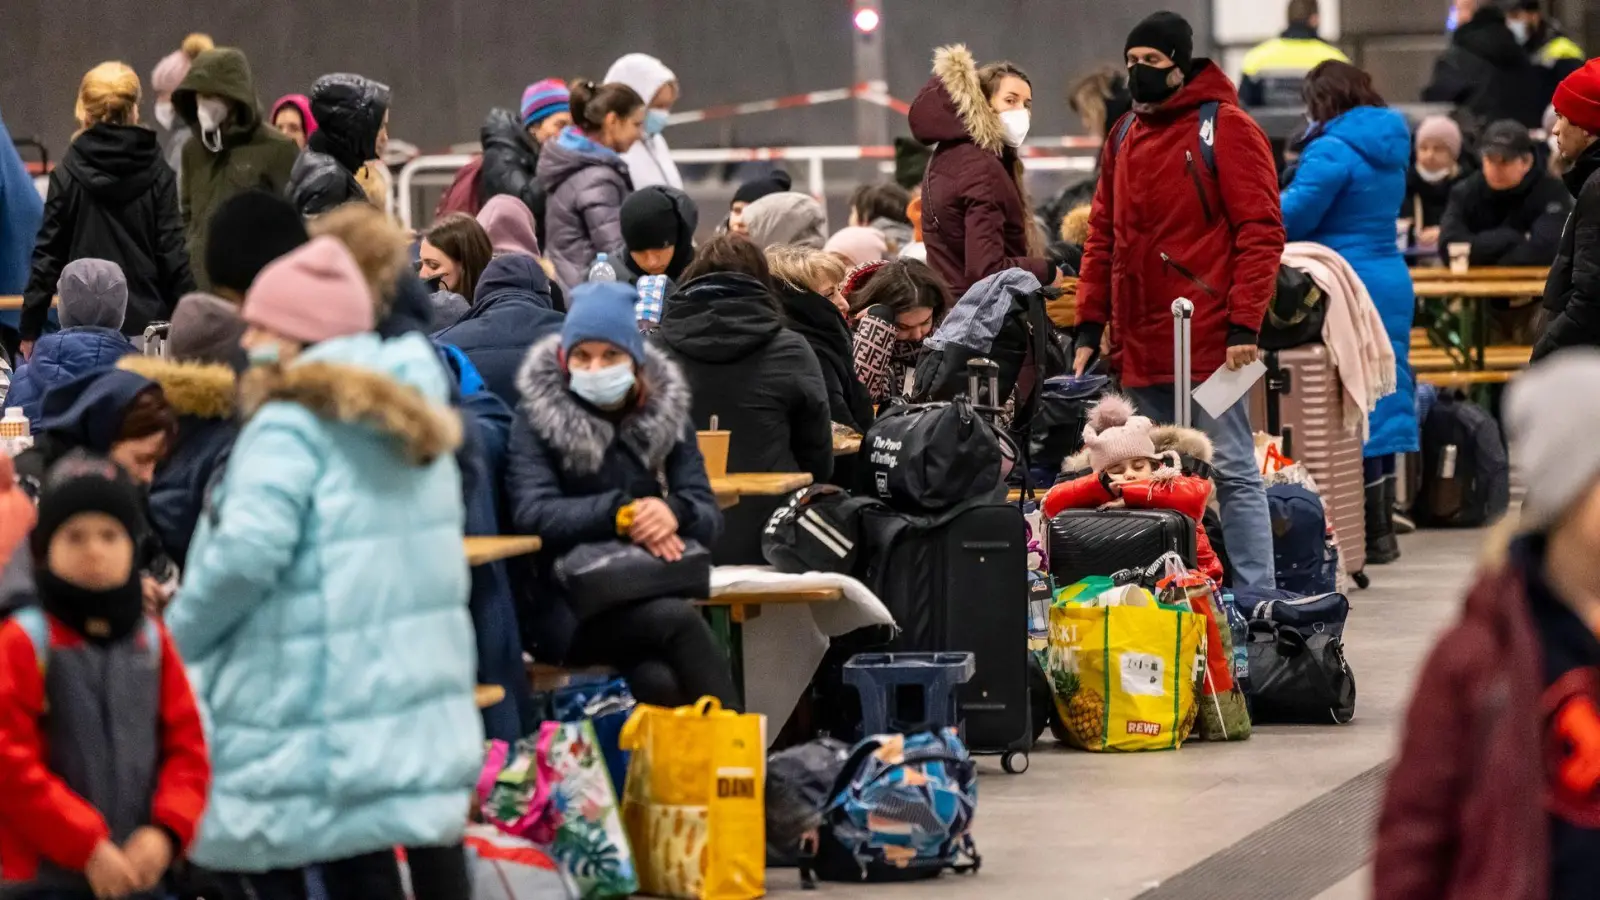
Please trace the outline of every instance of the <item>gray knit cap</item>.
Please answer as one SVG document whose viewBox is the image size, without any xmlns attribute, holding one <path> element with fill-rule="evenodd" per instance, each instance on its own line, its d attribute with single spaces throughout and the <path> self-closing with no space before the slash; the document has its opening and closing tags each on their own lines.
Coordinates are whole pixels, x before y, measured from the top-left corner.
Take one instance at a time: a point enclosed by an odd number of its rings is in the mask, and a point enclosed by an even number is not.
<svg viewBox="0 0 1600 900">
<path fill-rule="evenodd" d="M 751 239 L 762 250 L 779 245 L 793 245 L 816 250 L 823 249 L 828 236 L 826 211 L 818 201 L 809 195 L 797 192 L 783 192 L 765 196 L 749 204 L 741 215 Z"/>
<path fill-rule="evenodd" d="M 1566 349 L 1537 364 L 1512 382 L 1506 395 L 1505 414 L 1515 464 L 1526 486 L 1520 522 L 1529 531 L 1543 531 L 1558 521 L 1600 478 L 1600 390 L 1600 352 L 1593 348 Z"/>
<path fill-rule="evenodd" d="M 127 281 L 120 266 L 114 262 L 95 258 L 82 258 L 68 263 L 62 270 L 57 286 L 59 319 L 62 327 L 97 326 L 120 330 L 125 319 L 128 297 Z"/>
<path fill-rule="evenodd" d="M 174 360 L 227 364 L 237 367 L 244 355 L 239 343 L 246 327 L 237 305 L 212 294 L 197 292 L 182 296 L 173 314 L 168 337 L 168 352 Z"/>
</svg>

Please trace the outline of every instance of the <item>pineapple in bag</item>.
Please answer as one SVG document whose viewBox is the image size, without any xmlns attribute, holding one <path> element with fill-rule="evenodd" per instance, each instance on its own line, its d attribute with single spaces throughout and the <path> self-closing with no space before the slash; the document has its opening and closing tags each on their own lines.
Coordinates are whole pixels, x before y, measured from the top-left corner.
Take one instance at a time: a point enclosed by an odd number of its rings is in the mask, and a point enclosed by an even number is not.
<svg viewBox="0 0 1600 900">
<path fill-rule="evenodd" d="M 1053 732 L 1057 740 L 1080 749 L 1099 750 L 1104 748 L 1107 707 L 1105 698 L 1094 689 L 1083 684 L 1079 667 L 1077 646 L 1079 623 L 1052 616 L 1048 661 L 1057 714 Z"/>
</svg>

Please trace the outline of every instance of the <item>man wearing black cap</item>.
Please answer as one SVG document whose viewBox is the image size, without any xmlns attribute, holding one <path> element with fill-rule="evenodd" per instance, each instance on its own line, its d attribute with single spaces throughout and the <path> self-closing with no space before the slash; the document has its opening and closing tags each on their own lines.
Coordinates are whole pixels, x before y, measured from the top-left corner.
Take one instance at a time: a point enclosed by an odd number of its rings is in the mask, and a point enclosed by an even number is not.
<svg viewBox="0 0 1600 900">
<path fill-rule="evenodd" d="M 1512 120 L 1493 123 L 1485 132 L 1481 142 L 1482 170 L 1453 187 L 1441 224 L 1440 256 L 1447 260 L 1450 244 L 1471 243 L 1471 266 L 1549 266 L 1555 259 L 1572 200 L 1563 183 L 1535 163 L 1535 146 L 1527 128 Z"/>
<path fill-rule="evenodd" d="M 1109 325 L 1110 361 L 1144 413 L 1160 421 L 1173 421 L 1173 299 L 1184 296 L 1193 302 L 1191 376 L 1197 386 L 1224 365 L 1236 370 L 1257 358 L 1257 336 L 1275 285 L 1284 239 L 1276 171 L 1270 146 L 1260 127 L 1240 109 L 1233 83 L 1211 60 L 1194 58 L 1190 24 L 1173 12 L 1158 12 L 1143 20 L 1128 36 L 1125 52 L 1133 110 L 1112 126 L 1103 153 L 1079 283 L 1076 369 L 1083 370 L 1093 358 Z M 1243 401 L 1215 419 L 1196 406 L 1193 420 L 1215 443 L 1217 483 L 1228 547 L 1241 584 L 1271 588 L 1275 583 L 1270 516 L 1254 452 L 1253 434 Z"/>
</svg>

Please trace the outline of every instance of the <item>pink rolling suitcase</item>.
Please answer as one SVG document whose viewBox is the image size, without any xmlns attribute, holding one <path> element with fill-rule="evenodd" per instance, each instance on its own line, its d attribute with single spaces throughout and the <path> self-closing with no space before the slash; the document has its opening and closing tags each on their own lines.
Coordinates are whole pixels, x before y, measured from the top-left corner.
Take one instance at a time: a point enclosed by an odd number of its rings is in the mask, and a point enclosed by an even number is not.
<svg viewBox="0 0 1600 900">
<path fill-rule="evenodd" d="M 1341 381 L 1326 348 L 1321 342 L 1279 351 L 1267 351 L 1262 355 L 1269 371 L 1251 394 L 1251 422 L 1256 429 L 1282 438 L 1284 455 L 1304 464 L 1316 481 L 1339 546 L 1342 569 L 1361 587 L 1366 588 L 1364 510 L 1365 500 L 1362 443 L 1359 429 L 1352 432 L 1345 428 Z"/>
</svg>

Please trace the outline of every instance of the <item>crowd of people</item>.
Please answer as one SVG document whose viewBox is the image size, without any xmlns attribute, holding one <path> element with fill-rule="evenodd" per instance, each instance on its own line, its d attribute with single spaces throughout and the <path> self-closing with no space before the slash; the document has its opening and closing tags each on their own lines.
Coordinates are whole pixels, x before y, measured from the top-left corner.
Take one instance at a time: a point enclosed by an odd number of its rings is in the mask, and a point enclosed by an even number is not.
<svg viewBox="0 0 1600 900">
<path fill-rule="evenodd" d="M 1085 435 L 1095 475 L 1057 487 L 1044 511 L 1109 502 L 1172 506 L 1200 520 L 1210 485 L 1154 491 L 1150 422 L 1174 420 L 1171 298 L 1193 300 L 1192 382 L 1254 363 L 1287 242 L 1315 242 L 1343 257 L 1372 297 L 1397 364 L 1365 427 L 1368 562 L 1395 561 L 1396 456 L 1419 449 L 1410 347 L 1415 301 L 1403 246 L 1470 244 L 1472 265 L 1553 265 L 1536 356 L 1600 341 L 1600 64 L 1573 65 L 1567 38 L 1534 8 L 1457 3 L 1462 22 L 1429 90 L 1468 113 L 1412 123 L 1387 105 L 1368 75 L 1318 39 L 1315 0 L 1292 0 L 1288 33 L 1247 60 L 1242 88 L 1196 50 L 1191 24 L 1170 11 L 1149 15 L 1127 35 L 1122 64 L 1083 82 L 1072 101 L 1104 141 L 1093 180 L 1036 209 L 1021 154 L 1036 97 L 1025 69 L 941 47 L 907 117 L 916 150 L 897 161 L 897 182 L 861 185 L 842 229 L 780 170 L 741 183 L 708 240 L 662 131 L 681 90 L 672 70 L 648 54 L 624 55 L 598 80 L 538 79 L 482 126 L 482 155 L 451 185 L 432 224 L 412 235 L 383 212 L 390 88 L 358 73 L 332 73 L 262 110 L 245 53 L 193 34 L 148 79 L 159 131 L 140 123 L 145 85 L 127 64 L 106 61 L 83 76 L 74 113 L 80 127 L 38 206 L 19 198 L 20 161 L 0 146 L 0 290 L 23 293 L 21 317 L 0 329 L 15 371 L 6 400 L 31 422 L 34 444 L 0 469 L 0 883 L 39 884 L 45 896 L 148 897 L 180 857 L 222 898 L 305 897 L 304 869 L 315 864 L 332 900 L 402 896 L 392 847 L 406 847 L 414 897 L 466 898 L 461 830 L 485 735 L 515 741 L 537 719 L 523 660 L 618 669 L 641 702 L 677 707 L 707 695 L 740 706 L 728 656 L 687 597 L 666 597 L 594 612 L 572 601 L 553 562 L 592 542 L 623 541 L 667 562 L 704 547 L 718 563 L 761 563 L 760 534 L 778 499 L 719 510 L 695 433 L 728 430 L 731 472 L 791 472 L 854 488 L 854 465 L 834 452 L 835 436 L 867 434 L 882 407 L 910 397 L 926 340 L 1004 271 L 1051 292 L 1050 317 L 1069 372 L 1113 371 L 1129 397 Z M 1223 536 L 1235 584 L 1274 587 L 1273 533 L 1246 400 L 1218 414 L 1194 410 L 1220 505 L 1221 535 L 1198 532 L 1203 567 L 1220 575 Z M 1311 123 L 1283 177 L 1265 134 L 1246 109 L 1291 91 Z M 538 556 L 468 568 L 462 535 L 538 534 Z M 73 753 L 77 728 L 116 744 L 115 759 Z M 1593 535 L 1554 531 L 1548 546 L 1569 563 Z M 1515 85 L 1549 85 L 1531 122 Z M 473 685 L 503 686 L 507 699 L 479 713 Z M 1552 148 L 1529 136 L 1553 100 Z M 1522 62 L 1486 73 L 1509 36 Z M 1552 516 L 1574 502 L 1572 491 L 1542 500 Z"/>
</svg>

